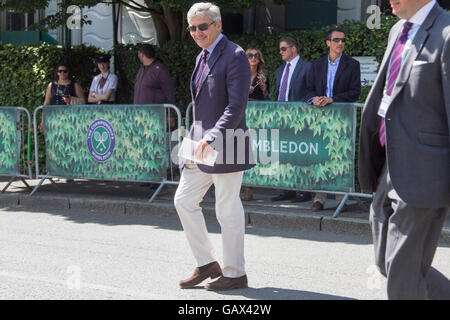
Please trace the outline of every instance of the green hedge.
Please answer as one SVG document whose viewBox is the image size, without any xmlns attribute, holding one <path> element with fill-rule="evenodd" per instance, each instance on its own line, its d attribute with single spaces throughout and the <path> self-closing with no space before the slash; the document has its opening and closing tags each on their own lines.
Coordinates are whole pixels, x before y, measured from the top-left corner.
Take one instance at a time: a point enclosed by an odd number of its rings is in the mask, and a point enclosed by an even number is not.
<svg viewBox="0 0 450 320">
<path fill-rule="evenodd" d="M 0 44 L 0 106 L 24 106 L 33 114 L 35 108 L 43 103 L 47 84 L 52 80 L 54 69 L 57 63 L 63 60 L 70 60 L 71 71 L 74 76 L 84 89 L 87 95 L 93 76 L 98 72 L 92 58 L 101 50 L 91 46 L 74 46 L 69 53 L 61 47 L 42 44 L 38 46 L 20 46 L 4 45 Z M 326 32 L 330 27 L 324 27 L 319 29 L 307 30 L 299 30 L 270 35 L 251 36 L 247 35 L 230 37 L 230 39 L 244 48 L 257 47 L 262 51 L 266 64 L 266 70 L 270 80 L 270 89 L 273 97 L 275 89 L 275 69 L 283 63 L 279 53 L 279 39 L 288 36 L 296 38 L 300 46 L 299 50 L 302 58 L 311 61 L 327 54 L 327 47 L 325 43 Z M 181 110 L 184 116 L 187 105 L 191 102 L 189 80 L 194 67 L 195 59 L 200 50 L 191 38 L 180 41 L 172 41 L 159 48 L 155 48 L 156 56 L 164 62 L 169 68 L 175 87 L 176 104 Z M 381 22 L 381 29 L 368 29 L 364 22 L 346 22 L 338 26 L 344 28 L 347 38 L 345 53 L 351 56 L 375 56 L 380 63 L 387 43 L 388 33 L 392 25 L 396 22 L 397 18 L 389 16 L 382 16 Z M 116 56 L 116 73 L 119 78 L 118 103 L 132 103 L 135 78 L 140 65 L 135 45 L 118 45 L 110 53 Z M 364 86 L 358 102 L 364 102 L 370 88 Z M 40 154 L 40 162 L 43 166 L 45 154 Z M 40 147 L 44 142 L 40 134 L 39 139 Z"/>
<path fill-rule="evenodd" d="M 248 35 L 230 37 L 230 39 L 244 48 L 257 47 L 262 51 L 266 65 L 266 70 L 270 79 L 270 89 L 273 95 L 275 88 L 275 72 L 277 67 L 283 63 L 279 53 L 279 38 L 290 36 L 298 40 L 301 58 L 312 61 L 328 53 L 328 48 L 325 43 L 326 33 L 330 27 L 324 27 L 319 29 L 307 30 L 299 30 L 271 35 L 252 36 Z M 194 67 L 196 57 L 201 50 L 191 38 L 181 41 L 172 41 L 160 48 L 155 48 L 156 56 L 164 62 L 168 67 L 175 85 L 176 104 L 183 112 L 190 101 L 189 80 Z M 391 27 L 398 19 L 390 16 L 382 16 L 381 22 L 381 29 L 368 29 L 364 22 L 346 22 L 337 26 L 344 28 L 347 38 L 345 53 L 351 56 L 375 56 L 378 62 L 381 62 L 387 42 L 388 34 Z M 133 87 L 139 63 L 134 45 L 118 45 L 114 50 L 119 62 L 117 70 L 121 83 L 119 102 L 126 103 L 132 101 Z M 364 86 L 359 101 L 363 102 L 368 94 L 369 88 Z"/>
<path fill-rule="evenodd" d="M 52 80 L 54 67 L 60 61 L 70 59 L 72 72 L 76 79 L 87 92 L 93 77 L 97 71 L 92 59 L 100 49 L 90 46 L 74 46 L 69 55 L 62 47 L 45 45 L 33 46 L 0 45 L 0 105 L 17 105 L 27 107 L 32 112 L 35 107 L 42 104 L 44 99 L 46 86 Z M 266 64 L 266 70 L 270 78 L 272 94 L 275 89 L 275 70 L 282 62 L 279 52 L 279 38 L 287 36 L 295 37 L 299 42 L 301 58 L 312 61 L 328 53 L 325 43 L 325 36 L 329 26 L 318 29 L 308 30 L 299 30 L 271 35 L 249 36 L 251 35 L 234 36 L 230 38 L 245 49 L 251 46 L 258 47 L 263 53 Z M 189 79 L 194 67 L 195 59 L 200 50 L 191 38 L 180 41 L 172 41 L 160 48 L 155 48 L 156 54 L 168 67 L 175 85 L 177 106 L 183 111 L 190 102 Z M 375 56 L 380 63 L 386 46 L 388 33 L 396 18 L 383 15 L 381 29 L 368 30 L 364 22 L 346 22 L 338 26 L 343 27 L 346 31 L 347 40 L 345 54 L 352 56 Z M 111 53 L 116 55 L 116 72 L 119 77 L 119 86 L 118 99 L 120 103 L 131 103 L 133 99 L 133 89 L 136 75 L 140 64 L 137 57 L 137 52 L 134 45 L 117 45 Z M 363 101 L 368 92 L 368 88 L 363 88 L 360 101 Z"/>
<path fill-rule="evenodd" d="M 67 52 L 60 46 L 52 46 L 44 44 L 37 46 L 14 46 L 9 45 L 0 45 L 0 106 L 18 106 L 27 108 L 32 116 L 35 108 L 43 104 L 48 83 L 52 81 L 56 65 L 60 62 L 71 60 L 70 67 L 75 80 L 80 83 L 87 95 L 93 75 L 96 73 L 94 64 L 92 59 L 99 50 L 92 46 L 81 46 L 73 47 L 71 51 Z M 45 169 L 45 155 L 40 152 L 39 157 L 41 172 Z M 38 135 L 39 150 L 43 150 L 44 140 L 42 134 Z M 40 114 L 38 121 L 40 123 Z M 27 125 L 25 122 L 25 131 Z"/>
</svg>

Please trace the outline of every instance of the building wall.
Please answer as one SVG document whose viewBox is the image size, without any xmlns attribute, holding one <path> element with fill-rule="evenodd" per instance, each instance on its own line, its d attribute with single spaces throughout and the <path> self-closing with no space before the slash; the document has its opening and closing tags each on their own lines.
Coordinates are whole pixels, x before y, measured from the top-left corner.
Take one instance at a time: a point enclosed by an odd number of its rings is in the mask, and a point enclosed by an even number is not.
<svg viewBox="0 0 450 320">
<path fill-rule="evenodd" d="M 286 5 L 275 5 L 272 0 L 265 0 L 265 6 L 260 6 L 253 9 L 247 10 L 244 13 L 244 32 L 251 34 L 256 34 L 277 32 L 286 30 Z M 381 0 L 338 0 L 337 3 L 336 21 L 340 24 L 346 20 L 366 20 L 369 15 L 366 11 L 368 6 L 375 4 L 376 5 L 380 5 Z"/>
<path fill-rule="evenodd" d="M 83 44 L 88 45 L 92 45 L 107 51 L 112 49 L 113 45 L 113 27 L 112 6 L 104 4 L 99 4 L 90 8 L 82 8 L 82 14 L 87 20 L 91 20 L 92 24 L 84 24 L 80 30 L 71 30 L 71 41 L 72 45 L 78 45 Z M 120 16 L 118 24 L 118 42 L 126 44 L 144 42 L 156 44 L 156 34 L 152 19 L 150 14 L 139 12 L 122 6 L 120 12 Z M 60 0 L 51 0 L 45 11 L 46 16 L 54 14 L 58 8 L 57 4 Z M 63 43 L 63 38 L 64 28 L 62 27 L 48 32 L 61 43 Z M 134 0 L 143 4 L 144 0 Z"/>
<path fill-rule="evenodd" d="M 0 13 L 0 31 L 5 31 L 7 30 L 6 21 L 6 14 L 8 14 L 4 11 L 3 11 L 1 12 Z"/>
</svg>

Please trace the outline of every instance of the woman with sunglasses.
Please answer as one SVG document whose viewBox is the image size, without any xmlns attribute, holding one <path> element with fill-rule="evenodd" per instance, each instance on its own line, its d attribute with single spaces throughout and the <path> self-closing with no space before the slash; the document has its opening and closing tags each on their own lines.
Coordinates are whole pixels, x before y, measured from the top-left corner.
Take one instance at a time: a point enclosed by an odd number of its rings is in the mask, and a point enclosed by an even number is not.
<svg viewBox="0 0 450 320">
<path fill-rule="evenodd" d="M 60 63 L 55 70 L 54 79 L 53 81 L 49 83 L 46 92 L 44 103 L 43 105 L 59 105 L 82 104 L 86 104 L 86 99 L 82 88 L 77 82 L 73 81 L 70 72 L 69 66 L 64 63 Z M 41 132 L 44 130 L 44 124 L 43 119 L 40 125 Z"/>
<path fill-rule="evenodd" d="M 265 63 L 262 54 L 260 50 L 256 48 L 249 48 L 246 52 L 250 66 L 251 72 L 251 78 L 249 94 L 249 100 L 265 100 L 269 99 L 269 80 L 265 72 L 264 67 Z M 248 187 L 244 187 L 244 201 L 251 201 L 253 198 L 253 193 L 252 188 Z"/>
<path fill-rule="evenodd" d="M 256 48 L 249 48 L 246 52 L 250 64 L 251 72 L 251 80 L 249 94 L 249 100 L 265 100 L 269 99 L 269 80 L 265 73 L 264 67 L 265 63 L 262 54 L 260 50 Z"/>
</svg>

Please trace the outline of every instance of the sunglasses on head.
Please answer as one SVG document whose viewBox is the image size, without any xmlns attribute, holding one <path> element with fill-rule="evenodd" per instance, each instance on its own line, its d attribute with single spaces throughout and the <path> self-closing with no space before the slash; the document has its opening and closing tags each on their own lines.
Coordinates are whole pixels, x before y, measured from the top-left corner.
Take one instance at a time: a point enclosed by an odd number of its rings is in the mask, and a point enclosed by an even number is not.
<svg viewBox="0 0 450 320">
<path fill-rule="evenodd" d="M 68 70 L 64 69 L 65 70 L 62 69 L 57 71 L 59 73 L 68 73 Z"/>
<path fill-rule="evenodd" d="M 210 26 L 211 25 L 215 23 L 216 22 L 211 22 L 213 23 L 204 23 L 197 26 L 192 25 L 187 27 L 188 31 L 193 33 L 196 32 L 196 31 L 198 27 L 199 31 L 207 31 Z"/>
<path fill-rule="evenodd" d="M 346 39 L 344 38 L 333 38 L 328 40 L 332 41 L 336 43 L 340 42 L 345 43 Z"/>
<path fill-rule="evenodd" d="M 284 52 L 285 51 L 289 48 L 290 48 L 294 45 L 289 45 L 291 46 L 284 47 L 280 47 L 280 50 Z"/>
<path fill-rule="evenodd" d="M 260 58 L 260 57 L 259 53 L 254 53 L 256 54 L 250 53 L 248 53 L 247 56 L 249 59 L 256 58 Z"/>
</svg>

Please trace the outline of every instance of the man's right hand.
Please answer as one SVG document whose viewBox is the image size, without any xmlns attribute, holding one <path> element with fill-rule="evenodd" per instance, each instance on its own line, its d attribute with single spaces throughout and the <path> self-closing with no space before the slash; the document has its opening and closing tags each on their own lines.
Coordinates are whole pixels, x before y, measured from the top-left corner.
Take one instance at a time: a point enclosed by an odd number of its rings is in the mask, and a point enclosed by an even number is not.
<svg viewBox="0 0 450 320">
<path fill-rule="evenodd" d="M 315 97 L 312 101 L 312 103 L 316 106 L 320 107 L 323 101 L 324 97 L 320 97 L 319 96 Z"/>
</svg>

